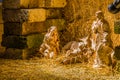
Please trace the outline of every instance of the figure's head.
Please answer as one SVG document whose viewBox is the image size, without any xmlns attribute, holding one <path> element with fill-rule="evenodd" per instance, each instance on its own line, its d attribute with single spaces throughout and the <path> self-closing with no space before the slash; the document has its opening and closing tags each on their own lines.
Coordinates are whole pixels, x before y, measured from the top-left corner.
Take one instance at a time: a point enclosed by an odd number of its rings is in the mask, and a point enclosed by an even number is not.
<svg viewBox="0 0 120 80">
<path fill-rule="evenodd" d="M 53 32 L 53 31 L 57 30 L 56 26 L 51 26 L 48 30 L 49 32 Z"/>
<path fill-rule="evenodd" d="M 104 17 L 104 15 L 102 11 L 97 11 L 96 14 L 95 14 L 98 19 L 103 19 Z"/>
</svg>

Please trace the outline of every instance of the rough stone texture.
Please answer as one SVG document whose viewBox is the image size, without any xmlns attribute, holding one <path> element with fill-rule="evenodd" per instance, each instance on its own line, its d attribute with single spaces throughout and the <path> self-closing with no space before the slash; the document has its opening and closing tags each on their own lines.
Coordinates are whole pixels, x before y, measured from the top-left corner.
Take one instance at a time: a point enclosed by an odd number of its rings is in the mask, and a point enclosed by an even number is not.
<svg viewBox="0 0 120 80">
<path fill-rule="evenodd" d="M 28 21 L 31 22 L 41 22 L 46 20 L 46 10 L 44 9 L 29 9 L 28 12 L 29 10 L 28 16 L 29 14 Z"/>
<path fill-rule="evenodd" d="M 66 0 L 46 0 L 45 5 L 45 7 L 50 8 L 61 8 L 66 7 L 64 6 L 68 3 L 67 2 Z"/>
<path fill-rule="evenodd" d="M 120 72 L 120 60 L 117 60 L 117 63 L 115 67 L 116 67 L 116 70 L 119 74 Z"/>
<path fill-rule="evenodd" d="M 0 2 L 0 57 L 2 57 L 4 53 L 5 49 L 5 47 L 1 46 L 2 38 L 2 34 L 4 34 L 4 29 L 3 31 L 4 26 L 3 26 L 2 13 L 2 4 Z"/>
<path fill-rule="evenodd" d="M 45 5 L 45 0 L 3 0 L 3 7 L 9 9 L 13 9 L 26 8 L 35 8 L 39 6 L 40 7 L 44 7 Z"/>
<path fill-rule="evenodd" d="M 3 18 L 4 22 L 21 22 L 28 21 L 28 10 L 22 9 L 15 10 L 11 10 L 7 9 L 8 10 L 4 9 L 6 10 L 3 10 Z"/>
<path fill-rule="evenodd" d="M 61 18 L 62 16 L 61 10 L 55 9 L 46 9 L 48 10 L 44 9 L 15 9 L 17 10 L 11 9 L 7 9 L 3 10 L 3 18 L 4 22 L 26 22 L 24 21 L 31 22 L 41 22 L 46 20 L 46 18 Z"/>
<path fill-rule="evenodd" d="M 43 42 L 44 34 L 30 34 L 32 35 L 28 35 L 27 38 L 27 44 L 28 48 L 39 48 L 39 47 L 42 43 Z"/>
<path fill-rule="evenodd" d="M 3 23 L 2 16 L 2 4 L 0 4 L 0 23 Z"/>
<path fill-rule="evenodd" d="M 115 47 L 115 55 L 114 53 L 115 59 L 120 60 L 120 46 L 116 46 L 118 47 Z"/>
<path fill-rule="evenodd" d="M 31 34 L 33 35 L 23 36 L 19 36 L 11 35 L 7 36 L 3 35 L 2 42 L 2 46 L 4 46 L 8 48 L 14 48 L 18 49 L 31 48 L 35 48 L 39 47 L 43 40 L 43 36 L 44 38 L 43 34 Z"/>
<path fill-rule="evenodd" d="M 21 36 L 9 36 L 3 35 L 2 37 L 2 41 L 1 45 L 8 48 L 14 48 L 23 49 L 27 47 L 26 42 L 27 44 L 27 39 L 25 37 Z"/>
<path fill-rule="evenodd" d="M 45 9 L 21 9 L 13 10 L 7 9 L 6 11 L 6 8 L 3 12 L 3 18 L 4 22 L 22 22 L 26 21 L 31 22 L 39 22 L 47 20 L 46 19 L 46 13 Z"/>
<path fill-rule="evenodd" d="M 25 8 L 42 8 L 40 7 L 49 8 L 63 8 L 66 4 L 66 0 L 3 0 L 3 7 L 8 9 L 12 9 Z"/>
<path fill-rule="evenodd" d="M 22 59 L 22 55 L 24 52 L 24 50 L 20 49 L 11 48 L 7 48 L 4 53 L 3 57 L 9 59 Z"/>
<path fill-rule="evenodd" d="M 44 23 L 45 22 L 39 22 L 31 23 L 25 22 L 23 23 L 4 23 L 4 34 L 9 35 L 26 35 L 34 33 L 39 33 L 47 31 L 47 29 Z"/>
<path fill-rule="evenodd" d="M 47 19 L 46 21 L 42 22 L 37 22 L 31 23 L 27 22 L 21 23 L 4 23 L 4 34 L 7 35 L 27 35 L 35 33 L 41 33 L 46 32 L 48 28 L 52 26 L 56 26 L 57 27 L 59 31 L 64 29 L 66 25 L 64 24 L 66 24 L 64 19 Z"/>
<path fill-rule="evenodd" d="M 120 20 L 118 20 L 114 22 L 114 31 L 116 34 L 120 34 Z"/>
<path fill-rule="evenodd" d="M 5 46 L 4 48 L 1 44 L 2 40 L 2 34 L 4 34 L 3 25 L 4 24 L 0 24 L 0 56 L 1 58 L 5 50 Z"/>
<path fill-rule="evenodd" d="M 28 59 L 34 55 L 35 53 L 36 55 L 36 49 L 31 49 L 33 48 L 29 49 L 22 49 L 10 48 L 6 48 L 5 52 L 4 53 L 3 57 L 9 59 Z"/>
<path fill-rule="evenodd" d="M 20 8 L 20 0 L 3 0 L 3 7 L 6 8 L 11 8 L 9 9 L 14 8 Z M 26 1 L 27 1 L 28 0 L 26 0 Z M 25 4 L 25 3 L 24 2 L 24 4 Z M 27 6 L 28 6 L 28 5 L 27 4 Z"/>
<path fill-rule="evenodd" d="M 59 31 L 65 29 L 66 25 L 66 21 L 63 19 L 47 19 L 45 23 L 45 24 L 47 27 L 48 28 L 52 26 L 56 26 L 58 30 Z"/>
<path fill-rule="evenodd" d="M 55 18 L 59 19 L 57 18 L 62 18 L 63 17 L 63 13 L 62 9 L 48 9 L 47 8 L 46 13 L 47 18 L 57 19 Z"/>
</svg>

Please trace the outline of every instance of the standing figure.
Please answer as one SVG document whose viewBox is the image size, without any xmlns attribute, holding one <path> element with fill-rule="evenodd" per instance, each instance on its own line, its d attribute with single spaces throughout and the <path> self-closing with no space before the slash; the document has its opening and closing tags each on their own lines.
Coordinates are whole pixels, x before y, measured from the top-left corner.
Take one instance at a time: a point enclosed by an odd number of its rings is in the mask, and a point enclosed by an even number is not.
<svg viewBox="0 0 120 80">
<path fill-rule="evenodd" d="M 48 30 L 49 31 L 45 34 L 43 42 L 41 46 L 40 47 L 39 51 L 44 57 L 51 58 L 55 57 L 60 51 L 59 50 L 59 38 L 58 34 L 57 29 L 55 26 L 51 26 Z"/>
<path fill-rule="evenodd" d="M 104 18 L 104 15 L 102 11 L 97 11 L 96 13 L 96 17 L 97 19 L 93 22 L 92 27 L 92 48 L 94 49 L 96 56 L 95 61 L 93 67 L 97 67 L 95 68 L 99 67 L 103 67 L 102 66 L 111 64 L 111 55 L 114 51 L 113 50 L 111 38 L 111 32 L 110 27 L 108 23 Z M 112 50 L 109 50 L 110 49 Z M 108 51 L 110 52 L 107 52 Z"/>
</svg>

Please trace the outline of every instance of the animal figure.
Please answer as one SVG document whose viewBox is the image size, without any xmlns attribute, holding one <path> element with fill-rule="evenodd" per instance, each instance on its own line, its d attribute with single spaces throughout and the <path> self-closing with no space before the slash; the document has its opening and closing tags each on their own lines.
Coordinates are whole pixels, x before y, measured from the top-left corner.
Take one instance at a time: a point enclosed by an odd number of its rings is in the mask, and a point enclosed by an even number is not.
<svg viewBox="0 0 120 80">
<path fill-rule="evenodd" d="M 61 62 L 64 64 L 67 64 L 81 62 L 88 62 L 88 60 L 90 57 L 91 54 L 92 56 L 92 51 L 90 47 L 88 47 L 87 43 L 88 45 L 88 41 L 89 37 L 84 37 L 86 38 L 79 39 L 79 41 L 72 41 L 65 45 L 62 49 L 62 53 L 66 54 L 65 55 L 65 59 Z"/>
</svg>

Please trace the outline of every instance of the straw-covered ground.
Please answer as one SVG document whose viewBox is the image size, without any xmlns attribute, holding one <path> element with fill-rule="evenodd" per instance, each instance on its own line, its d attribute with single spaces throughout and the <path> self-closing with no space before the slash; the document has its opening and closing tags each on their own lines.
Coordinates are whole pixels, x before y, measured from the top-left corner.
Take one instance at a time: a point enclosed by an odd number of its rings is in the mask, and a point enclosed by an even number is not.
<svg viewBox="0 0 120 80">
<path fill-rule="evenodd" d="M 0 59 L 0 80 L 120 80 L 120 74 L 116 73 L 115 73 L 114 77 L 111 72 L 111 70 L 110 72 L 107 68 L 103 69 L 93 69 L 92 66 L 84 63 L 84 64 L 79 63 L 75 64 L 65 65 L 59 63 L 58 60 L 54 59 L 38 59 L 34 60 L 36 59 L 26 60 L 16 60 L 4 59 Z"/>
</svg>

